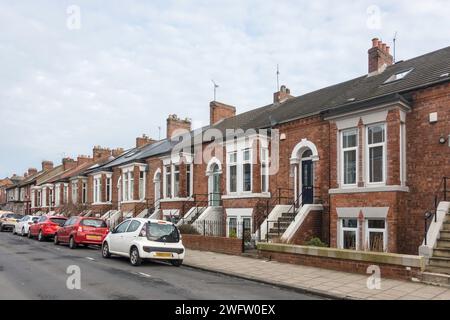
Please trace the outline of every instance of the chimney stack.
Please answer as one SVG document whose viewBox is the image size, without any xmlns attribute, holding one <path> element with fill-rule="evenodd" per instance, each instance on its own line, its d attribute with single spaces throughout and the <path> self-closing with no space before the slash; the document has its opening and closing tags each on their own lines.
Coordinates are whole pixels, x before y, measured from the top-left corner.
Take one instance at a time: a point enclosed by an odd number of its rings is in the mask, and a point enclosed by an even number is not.
<svg viewBox="0 0 450 320">
<path fill-rule="evenodd" d="M 228 118 L 232 117 L 236 115 L 236 108 L 233 106 L 222 103 L 216 101 L 212 101 L 211 103 L 210 101 L 210 125 L 213 125 L 227 118 Z"/>
<path fill-rule="evenodd" d="M 110 156 L 111 156 L 111 150 L 108 148 L 103 148 L 100 146 L 94 146 L 93 151 L 93 160 L 95 161 L 102 158 L 106 158 Z"/>
<path fill-rule="evenodd" d="M 52 169 L 53 169 L 53 162 L 51 161 L 44 161 L 46 160 L 42 161 L 42 171 L 48 171 Z"/>
<path fill-rule="evenodd" d="M 90 156 L 84 155 L 79 155 L 77 158 L 77 165 L 79 166 L 92 161 L 92 158 Z"/>
<path fill-rule="evenodd" d="M 112 155 L 113 157 L 117 157 L 124 153 L 124 149 L 122 148 L 117 148 L 112 150 Z"/>
<path fill-rule="evenodd" d="M 389 66 L 393 64 L 393 57 L 390 53 L 390 47 L 388 46 L 377 38 L 373 38 L 372 41 L 372 47 L 368 51 L 368 69 L 369 75 L 373 75 L 381 73 Z"/>
<path fill-rule="evenodd" d="M 282 103 L 292 98 L 295 98 L 291 95 L 290 94 L 290 89 L 285 86 L 286 85 L 282 85 L 279 91 L 274 93 L 273 98 L 273 102 L 276 103 Z"/>
<path fill-rule="evenodd" d="M 62 159 L 63 169 L 64 171 L 75 168 L 77 166 L 77 162 L 73 159 L 68 157 Z"/>
<path fill-rule="evenodd" d="M 152 143 L 157 142 L 151 138 L 150 139 L 147 135 L 143 134 L 142 137 L 137 137 L 136 140 L 136 148 L 139 148 Z"/>
<path fill-rule="evenodd" d="M 188 119 L 180 119 L 176 114 L 172 114 L 168 116 L 167 121 L 167 130 L 166 137 L 169 139 L 173 137 L 181 134 L 185 132 L 186 131 L 191 131 L 191 121 Z"/>
<path fill-rule="evenodd" d="M 28 176 L 30 176 L 36 174 L 38 172 L 36 168 L 28 168 Z"/>
</svg>

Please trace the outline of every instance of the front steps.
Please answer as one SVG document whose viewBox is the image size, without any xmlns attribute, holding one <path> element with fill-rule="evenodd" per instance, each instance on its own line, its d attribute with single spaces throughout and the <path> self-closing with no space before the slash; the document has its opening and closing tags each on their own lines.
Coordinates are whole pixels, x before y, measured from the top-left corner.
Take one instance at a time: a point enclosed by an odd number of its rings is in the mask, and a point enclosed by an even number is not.
<svg viewBox="0 0 450 320">
<path fill-rule="evenodd" d="M 445 286 L 450 286 L 450 212 L 447 212 L 442 224 L 442 228 L 439 233 L 439 236 L 433 249 L 432 255 L 429 259 L 429 263 L 426 268 L 422 275 L 422 281 L 428 283 Z"/>
<path fill-rule="evenodd" d="M 269 242 L 279 242 L 279 240 L 284 233 L 290 225 L 294 220 L 296 215 L 296 212 L 283 212 L 279 218 L 278 217 L 278 222 L 274 221 L 273 222 L 269 222 L 269 232 L 268 234 L 269 238 Z"/>
</svg>

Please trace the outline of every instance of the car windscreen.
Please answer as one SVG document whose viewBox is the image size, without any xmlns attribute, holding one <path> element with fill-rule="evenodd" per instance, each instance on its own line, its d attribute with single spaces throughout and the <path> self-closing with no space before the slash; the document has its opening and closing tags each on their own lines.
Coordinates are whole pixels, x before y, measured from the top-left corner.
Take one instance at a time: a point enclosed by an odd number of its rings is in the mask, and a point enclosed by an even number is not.
<svg viewBox="0 0 450 320">
<path fill-rule="evenodd" d="M 147 225 L 147 238 L 152 241 L 172 243 L 176 243 L 179 242 L 179 233 L 177 228 L 172 224 L 164 223 L 152 223 L 148 222 Z"/>
<path fill-rule="evenodd" d="M 59 225 L 59 226 L 63 226 L 66 221 L 66 219 L 58 218 L 50 218 L 50 221 Z"/>
<path fill-rule="evenodd" d="M 18 214 L 10 214 L 6 216 L 8 217 L 7 218 L 19 219 L 23 218 L 23 216 Z"/>
<path fill-rule="evenodd" d="M 34 222 L 38 221 L 40 218 L 41 217 L 32 217 L 31 221 L 32 220 Z"/>
<path fill-rule="evenodd" d="M 96 219 L 84 219 L 81 221 L 81 225 L 83 226 L 99 228 L 106 228 L 107 226 L 106 222 L 102 220 Z"/>
</svg>

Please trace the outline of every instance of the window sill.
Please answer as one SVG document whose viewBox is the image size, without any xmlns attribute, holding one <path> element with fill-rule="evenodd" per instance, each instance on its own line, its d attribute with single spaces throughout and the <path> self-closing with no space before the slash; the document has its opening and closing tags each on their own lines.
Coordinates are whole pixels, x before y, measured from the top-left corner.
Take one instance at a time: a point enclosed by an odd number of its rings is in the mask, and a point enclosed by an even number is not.
<svg viewBox="0 0 450 320">
<path fill-rule="evenodd" d="M 167 202 L 172 202 L 189 201 L 194 201 L 194 199 L 192 198 L 187 198 L 183 197 L 185 198 L 164 198 L 160 199 L 161 204 L 162 203 Z"/>
<path fill-rule="evenodd" d="M 120 204 L 126 204 L 139 203 L 143 203 L 146 201 L 144 200 L 130 200 L 126 201 L 121 201 Z"/>
<path fill-rule="evenodd" d="M 113 203 L 111 202 L 95 202 L 90 205 L 110 205 Z"/>
<path fill-rule="evenodd" d="M 329 190 L 329 194 L 336 194 L 357 193 L 381 192 L 409 192 L 409 187 L 396 185 L 386 186 L 382 186 L 377 185 L 373 186 L 359 187 L 349 188 L 343 187 Z"/>
<path fill-rule="evenodd" d="M 236 194 L 231 194 L 223 195 L 222 198 L 223 200 L 232 199 L 237 199 L 256 198 L 270 198 L 272 194 L 268 193 L 238 193 Z"/>
</svg>

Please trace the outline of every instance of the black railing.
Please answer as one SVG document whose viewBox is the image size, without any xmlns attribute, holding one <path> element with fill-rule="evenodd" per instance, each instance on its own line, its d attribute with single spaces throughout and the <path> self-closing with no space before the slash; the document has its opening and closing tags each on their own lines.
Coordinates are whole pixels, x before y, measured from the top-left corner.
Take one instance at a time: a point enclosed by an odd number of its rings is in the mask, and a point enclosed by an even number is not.
<svg viewBox="0 0 450 320">
<path fill-rule="evenodd" d="M 221 220 L 202 220 L 200 221 L 195 221 L 191 224 L 184 224 L 179 227 L 181 234 L 193 234 L 205 236 L 226 237 L 226 223 Z"/>
<path fill-rule="evenodd" d="M 222 193 L 210 193 L 206 194 L 194 194 L 190 196 L 187 200 L 183 201 L 181 211 L 182 216 L 180 220 L 182 220 L 182 224 L 185 224 L 185 220 L 184 216 L 193 208 L 195 208 L 194 215 L 186 223 L 191 223 L 195 221 L 204 211 L 207 207 L 212 206 L 222 206 L 223 204 L 222 197 Z"/>
<path fill-rule="evenodd" d="M 429 226 L 432 225 L 427 222 L 434 217 L 434 222 L 437 222 L 437 212 L 438 206 L 441 201 L 445 201 L 450 200 L 450 189 L 449 191 L 450 183 L 450 177 L 443 177 L 440 182 L 436 192 L 433 199 L 433 209 L 426 211 L 424 219 L 424 245 L 427 245 L 427 237 Z"/>
</svg>

